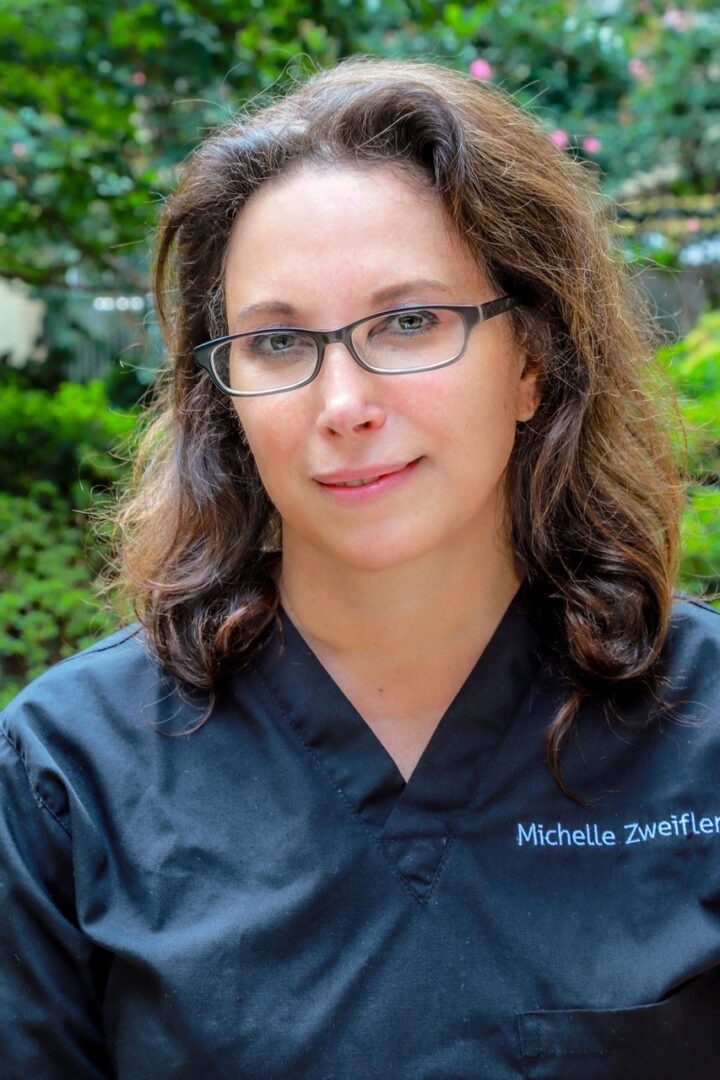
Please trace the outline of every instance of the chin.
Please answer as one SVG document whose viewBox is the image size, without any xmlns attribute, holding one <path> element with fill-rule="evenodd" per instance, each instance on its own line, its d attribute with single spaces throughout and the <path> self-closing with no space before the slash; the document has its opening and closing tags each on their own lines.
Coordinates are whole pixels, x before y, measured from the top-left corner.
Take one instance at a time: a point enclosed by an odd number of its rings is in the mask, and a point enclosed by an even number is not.
<svg viewBox="0 0 720 1080">
<path fill-rule="evenodd" d="M 425 545 L 418 543 L 418 538 L 414 537 L 404 542 L 375 539 L 352 545 L 340 550 L 332 550 L 331 557 L 340 570 L 344 567 L 353 572 L 379 572 L 392 570 L 411 565 L 434 552 L 440 550 L 434 545 Z"/>
</svg>

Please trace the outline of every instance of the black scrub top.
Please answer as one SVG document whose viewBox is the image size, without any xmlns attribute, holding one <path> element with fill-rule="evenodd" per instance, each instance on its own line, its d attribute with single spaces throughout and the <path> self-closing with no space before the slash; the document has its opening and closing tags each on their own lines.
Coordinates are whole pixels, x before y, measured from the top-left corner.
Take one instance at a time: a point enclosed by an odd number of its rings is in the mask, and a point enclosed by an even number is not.
<svg viewBox="0 0 720 1080">
<path fill-rule="evenodd" d="M 693 602 L 678 603 L 666 652 L 662 705 L 638 693 L 610 728 L 596 707 L 586 708 L 565 757 L 564 778 L 587 797 L 583 807 L 563 796 L 544 763 L 544 730 L 565 693 L 542 658 L 521 591 L 439 726 L 407 784 L 376 737 L 336 686 L 287 618 L 245 669 L 228 679 L 209 721 L 192 734 L 176 735 L 202 715 L 150 661 L 138 631 L 123 631 L 49 671 L 20 695 L 4 715 L 0 849 L 0 1076 L 5 1080 L 172 1080 L 312 1078 L 316 1080 L 502 1080 L 513 1077 L 583 1080 L 718 1080 L 720 1066 L 720 614 Z"/>
</svg>

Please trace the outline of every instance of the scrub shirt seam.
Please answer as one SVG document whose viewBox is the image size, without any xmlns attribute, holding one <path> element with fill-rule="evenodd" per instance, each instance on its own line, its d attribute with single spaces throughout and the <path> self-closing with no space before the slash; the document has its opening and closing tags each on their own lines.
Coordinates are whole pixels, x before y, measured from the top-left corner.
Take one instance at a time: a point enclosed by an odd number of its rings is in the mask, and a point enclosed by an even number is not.
<svg viewBox="0 0 720 1080">
<path fill-rule="evenodd" d="M 517 1013 L 516 1018 L 521 1053 L 523 1060 L 523 1076 L 527 1077 L 528 1073 L 528 1069 L 532 1058 L 537 1057 L 544 1058 L 541 1039 L 539 1039 L 539 1032 L 535 1032 L 539 1040 L 539 1045 L 538 1052 L 533 1054 L 531 1048 L 528 1044 L 526 1037 L 525 1030 L 524 1018 L 529 1015 L 526 1013 Z"/>
<path fill-rule="evenodd" d="M 27 764 L 21 750 L 14 742 L 10 735 L 9 731 L 3 729 L 1 734 L 19 761 L 25 774 L 32 798 L 40 809 L 46 811 L 70 839 L 72 839 L 72 835 L 69 829 L 50 806 L 46 802 L 38 792 L 33 782 L 29 773 Z"/>
<path fill-rule="evenodd" d="M 313 748 L 309 746 L 300 729 L 281 702 L 272 687 L 257 668 L 253 665 L 253 671 L 268 693 L 285 719 L 290 725 L 306 751 L 328 780 L 343 803 L 350 811 L 353 819 L 362 829 L 403 887 L 420 907 L 426 907 L 425 900 L 419 897 L 384 850 L 380 841 L 365 822 L 343 789 L 328 770 L 321 758 Z"/>
<path fill-rule="evenodd" d="M 433 894 L 439 886 L 451 848 L 473 802 L 476 798 L 483 777 L 491 767 L 516 724 L 526 717 L 531 708 L 535 686 L 531 679 L 530 684 L 531 688 L 525 703 L 514 717 L 509 720 L 494 747 L 483 764 L 479 766 L 477 775 L 463 809 L 458 815 L 456 821 L 449 829 L 446 843 L 431 880 L 422 898 L 417 898 L 422 907 L 429 901 Z"/>
<path fill-rule="evenodd" d="M 703 601 L 698 598 L 692 598 L 681 595 L 680 599 L 691 604 L 691 605 L 720 617 L 720 610 Z"/>
<path fill-rule="evenodd" d="M 77 653 L 59 660 L 55 666 L 58 668 L 74 661 L 83 660 L 94 655 L 120 647 L 139 637 L 142 631 L 141 627 L 134 628 L 128 628 L 120 639 L 109 642 L 98 642 Z"/>
<path fill-rule="evenodd" d="M 549 1047 L 543 1037 L 542 1027 L 537 1013 L 531 1012 L 517 1013 L 517 1019 L 521 1049 L 524 1064 L 533 1059 L 539 1058 L 546 1061 L 548 1057 L 608 1057 L 608 1051 L 602 1048 L 594 1049 L 563 1049 Z M 525 1036 L 525 1028 L 530 1028 L 535 1038 L 529 1044 Z"/>
<path fill-rule="evenodd" d="M 434 874 L 430 883 L 426 891 L 423 903 L 429 901 L 438 886 L 443 874 L 448 855 L 453 845 L 458 825 L 462 819 L 459 819 L 457 825 L 452 826 L 448 835 L 447 840 Z"/>
<path fill-rule="evenodd" d="M 533 690 L 528 694 L 528 703 L 520 709 L 517 715 L 506 724 L 505 729 L 494 748 L 490 753 L 483 764 L 479 766 L 476 778 L 464 807 L 458 816 L 455 824 L 451 826 L 445 847 L 425 895 L 428 901 L 439 885 L 445 866 L 447 858 L 456 838 L 457 833 L 467 816 L 468 810 L 476 798 L 483 777 L 491 767 L 516 723 L 529 711 Z"/>
</svg>

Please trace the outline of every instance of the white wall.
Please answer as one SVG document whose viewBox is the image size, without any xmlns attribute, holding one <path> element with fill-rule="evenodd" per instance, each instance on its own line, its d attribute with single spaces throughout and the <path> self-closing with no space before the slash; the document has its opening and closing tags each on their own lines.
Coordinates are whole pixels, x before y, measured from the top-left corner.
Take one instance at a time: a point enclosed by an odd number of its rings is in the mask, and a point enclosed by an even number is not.
<svg viewBox="0 0 720 1080">
<path fill-rule="evenodd" d="M 0 356 L 8 356 L 10 364 L 15 367 L 23 367 L 29 359 L 39 360 L 43 358 L 44 351 L 39 343 L 42 336 L 44 314 L 46 305 L 42 301 L 32 298 L 28 288 L 23 283 L 0 278 Z"/>
</svg>

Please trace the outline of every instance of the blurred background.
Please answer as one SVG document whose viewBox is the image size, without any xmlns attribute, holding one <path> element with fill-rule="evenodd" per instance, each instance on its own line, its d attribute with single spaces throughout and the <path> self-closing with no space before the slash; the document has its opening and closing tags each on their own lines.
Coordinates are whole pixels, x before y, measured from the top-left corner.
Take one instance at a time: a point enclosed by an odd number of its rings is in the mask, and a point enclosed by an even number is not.
<svg viewBox="0 0 720 1080">
<path fill-rule="evenodd" d="M 642 281 L 663 337 L 658 357 L 677 389 L 686 420 L 690 481 L 684 521 L 683 590 L 702 595 L 720 592 L 720 12 L 716 0 L 674 4 L 668 0 L 511 0 L 444 4 L 413 0 L 83 0 L 77 4 L 31 0 L 0 0 L 0 705 L 43 668 L 113 628 L 118 620 L 95 596 L 108 539 L 90 525 L 92 515 L 121 483 L 127 467 L 118 448 L 134 429 L 140 397 L 149 390 L 162 351 L 148 291 L 154 222 L 181 162 L 199 140 L 250 98 L 352 54 L 430 59 L 502 86 L 531 108 L 556 144 L 596 173 L 615 215 L 618 256 Z"/>
</svg>

